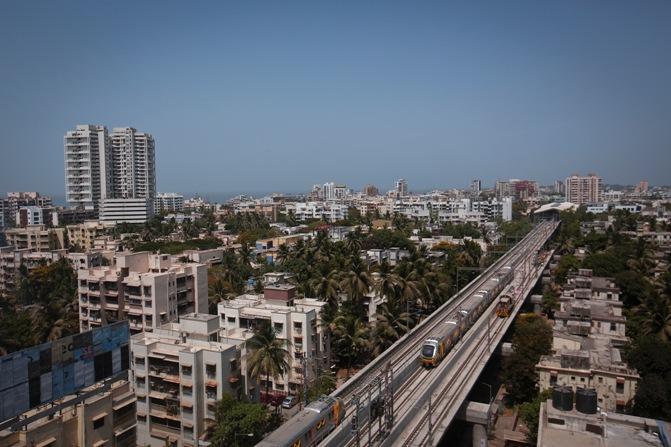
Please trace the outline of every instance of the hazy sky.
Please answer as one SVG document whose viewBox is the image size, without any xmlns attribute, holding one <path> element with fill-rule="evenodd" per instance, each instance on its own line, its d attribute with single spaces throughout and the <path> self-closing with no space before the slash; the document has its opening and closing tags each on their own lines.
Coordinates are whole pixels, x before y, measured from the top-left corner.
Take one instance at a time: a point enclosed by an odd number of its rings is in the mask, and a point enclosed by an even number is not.
<svg viewBox="0 0 671 447">
<path fill-rule="evenodd" d="M 331 179 L 359 188 L 369 182 L 387 190 L 399 176 L 408 179 L 411 189 L 466 186 L 471 178 L 482 178 L 486 186 L 498 178 L 533 178 L 545 184 L 574 172 L 596 171 L 608 183 L 633 183 L 646 178 L 653 184 L 671 184 L 671 1 L 581 1 L 408 2 L 331 1 L 141 2 L 5 1 L 0 3 L 0 191 L 27 190 L 63 195 L 63 134 L 79 123 L 131 126 L 153 134 L 156 141 L 158 190 L 179 192 L 302 191 Z"/>
</svg>

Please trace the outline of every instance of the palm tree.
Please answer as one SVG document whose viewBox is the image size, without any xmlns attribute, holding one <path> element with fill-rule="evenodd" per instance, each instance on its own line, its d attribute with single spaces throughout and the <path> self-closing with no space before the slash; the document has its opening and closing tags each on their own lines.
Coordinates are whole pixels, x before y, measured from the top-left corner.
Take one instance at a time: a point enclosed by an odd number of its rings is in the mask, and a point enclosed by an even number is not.
<svg viewBox="0 0 671 447">
<path fill-rule="evenodd" d="M 320 275 L 311 281 L 311 289 L 313 290 L 317 297 L 333 306 L 337 307 L 339 299 L 340 287 L 338 280 L 339 273 L 336 269 L 325 275 Z"/>
<path fill-rule="evenodd" d="M 250 375 L 258 381 L 259 376 L 264 375 L 266 379 L 265 388 L 265 395 L 268 397 L 270 383 L 270 377 L 277 379 L 289 370 L 290 366 L 288 360 L 290 355 L 288 349 L 290 343 L 286 340 L 278 339 L 274 330 L 269 323 L 259 326 L 252 337 L 245 342 L 245 346 L 247 350 L 247 364 Z"/>
<path fill-rule="evenodd" d="M 351 368 L 356 360 L 359 359 L 362 354 L 367 348 L 368 332 L 367 328 L 356 315 L 349 314 L 345 314 L 337 317 L 334 321 L 334 333 L 335 339 L 334 348 L 336 356 L 340 362 L 345 364 L 347 368 L 347 374 L 349 378 Z"/>
<path fill-rule="evenodd" d="M 655 335 L 665 342 L 671 341 L 671 303 L 668 298 L 656 294 L 646 299 L 641 305 L 636 308 L 636 312 L 642 319 L 642 333 L 645 335 Z"/>
<path fill-rule="evenodd" d="M 371 353 L 376 357 L 384 351 L 405 334 L 410 328 L 412 321 L 410 314 L 404 310 L 402 304 L 396 299 L 390 296 L 386 301 L 378 307 L 377 320 L 370 342 Z"/>
</svg>

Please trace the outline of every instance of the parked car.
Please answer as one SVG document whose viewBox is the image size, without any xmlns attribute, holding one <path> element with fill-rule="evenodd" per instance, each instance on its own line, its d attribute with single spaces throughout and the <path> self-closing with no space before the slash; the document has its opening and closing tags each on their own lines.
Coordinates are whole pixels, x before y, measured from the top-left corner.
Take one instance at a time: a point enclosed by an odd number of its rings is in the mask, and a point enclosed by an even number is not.
<svg viewBox="0 0 671 447">
<path fill-rule="evenodd" d="M 298 399 L 297 396 L 292 395 L 288 395 L 282 402 L 281 406 L 286 409 L 290 409 L 291 408 L 298 403 Z"/>
</svg>

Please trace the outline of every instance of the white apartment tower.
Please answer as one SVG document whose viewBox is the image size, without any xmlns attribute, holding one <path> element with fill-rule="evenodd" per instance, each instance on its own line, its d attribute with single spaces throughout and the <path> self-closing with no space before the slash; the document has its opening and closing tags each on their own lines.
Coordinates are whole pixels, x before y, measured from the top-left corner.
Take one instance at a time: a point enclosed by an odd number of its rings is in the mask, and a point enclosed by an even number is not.
<svg viewBox="0 0 671 447">
<path fill-rule="evenodd" d="M 100 202 L 106 199 L 154 199 L 156 192 L 155 161 L 155 147 L 152 135 L 138 131 L 132 127 L 114 128 L 111 135 L 104 125 L 77 125 L 75 129 L 67 132 L 64 138 L 65 154 L 66 200 L 71 208 L 98 209 Z"/>
<path fill-rule="evenodd" d="M 106 198 L 110 190 L 111 177 L 112 171 L 108 132 L 104 126 L 94 125 L 77 125 L 75 129 L 67 132 L 64 138 L 66 195 L 66 200 L 71 207 L 89 209 L 95 209 L 101 199 Z"/>
<path fill-rule="evenodd" d="M 579 205 L 598 203 L 603 200 L 602 178 L 597 176 L 596 174 L 589 174 L 586 176 L 580 176 L 575 174 L 565 179 L 565 187 L 566 201 Z"/>
<path fill-rule="evenodd" d="M 114 169 L 113 198 L 124 199 L 153 199 L 156 194 L 155 161 L 155 149 L 153 136 L 147 133 L 139 132 L 133 127 L 114 128 L 110 136 L 112 157 Z"/>
</svg>

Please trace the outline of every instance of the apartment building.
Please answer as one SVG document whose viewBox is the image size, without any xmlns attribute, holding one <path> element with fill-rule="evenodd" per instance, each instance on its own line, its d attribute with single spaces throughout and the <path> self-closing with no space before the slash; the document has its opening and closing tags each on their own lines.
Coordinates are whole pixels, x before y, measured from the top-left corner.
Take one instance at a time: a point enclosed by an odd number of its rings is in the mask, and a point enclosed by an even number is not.
<svg viewBox="0 0 671 447">
<path fill-rule="evenodd" d="M 625 330 L 626 324 L 626 319 L 622 314 L 622 303 L 610 301 L 586 299 L 578 299 L 562 295 L 560 299 L 560 309 L 554 313 L 555 328 L 565 328 L 568 333 L 587 336 L 591 334 L 601 334 L 610 337 L 621 344 L 626 342 Z"/>
<path fill-rule="evenodd" d="M 579 269 L 577 274 L 570 274 L 567 278 L 567 282 L 562 295 L 579 299 L 584 299 L 605 300 L 615 302 L 619 302 L 620 290 L 615 283 L 614 278 L 604 277 L 594 277 L 592 269 Z"/>
<path fill-rule="evenodd" d="M 155 145 L 153 135 L 139 131 L 132 127 L 119 127 L 113 129 L 110 135 L 111 154 L 114 171 L 112 187 L 112 197 L 127 199 L 136 198 L 153 199 L 156 195 L 155 160 Z"/>
<path fill-rule="evenodd" d="M 216 402 L 227 392 L 235 396 L 247 395 L 249 391 L 246 379 L 242 373 L 244 358 L 241 354 L 241 345 L 238 341 L 228 342 L 220 338 L 219 317 L 211 314 L 184 314 L 178 323 L 169 323 L 151 332 L 139 333 L 131 337 L 131 379 L 137 400 L 137 437 L 138 445 L 157 447 L 172 446 L 187 447 L 205 445 L 207 429 L 215 423 Z"/>
<path fill-rule="evenodd" d="M 196 312 L 207 312 L 208 307 L 207 288 L 207 266 L 202 264 L 174 262 L 171 256 L 166 254 L 152 254 L 148 252 L 116 254 L 113 265 L 77 270 L 78 280 L 80 330 L 83 331 L 119 320 L 129 319 L 131 333 L 153 330 L 166 323 L 176 321 L 180 315 Z"/>
<path fill-rule="evenodd" d="M 48 228 L 44 225 L 37 225 L 33 226 L 28 226 L 24 228 L 15 228 L 6 230 L 5 233 L 7 244 L 18 249 L 33 249 L 36 251 L 51 251 L 65 248 L 65 229 L 61 228 Z"/>
<path fill-rule="evenodd" d="M 556 408 L 551 399 L 541 403 L 540 409 L 537 440 L 537 447 L 573 446 L 578 447 L 588 446 L 611 447 L 661 447 L 669 444 L 661 441 L 662 432 L 668 433 L 668 424 L 657 420 L 622 414 L 594 410 L 584 413 L 575 408 L 567 411 L 560 408 Z"/>
<path fill-rule="evenodd" d="M 348 207 L 344 204 L 332 202 L 297 202 L 286 204 L 285 211 L 288 214 L 292 212 L 296 220 L 301 221 L 316 219 L 322 219 L 328 222 L 338 222 L 336 221 L 347 219 L 348 213 Z"/>
<path fill-rule="evenodd" d="M 640 377 L 638 373 L 624 362 L 619 348 L 613 346 L 609 337 L 600 336 L 580 337 L 555 332 L 553 342 L 556 353 L 548 356 L 542 356 L 536 367 L 539 377 L 539 387 L 541 391 L 551 388 L 557 385 L 570 386 L 575 391 L 579 388 L 588 388 L 595 389 L 597 393 L 598 405 L 605 411 L 623 411 L 632 405 Z"/>
<path fill-rule="evenodd" d="M 65 154 L 66 198 L 70 207 L 97 210 L 101 201 L 105 199 L 148 199 L 152 201 L 156 193 L 155 162 L 155 152 L 154 139 L 150 134 L 139 132 L 131 127 L 114 128 L 110 134 L 105 126 L 97 125 L 77 125 L 75 129 L 67 132 L 64 138 Z"/>
<path fill-rule="evenodd" d="M 404 179 L 400 179 L 396 181 L 395 186 L 395 192 L 397 197 L 400 198 L 407 197 L 408 195 L 408 184 L 406 180 Z"/>
<path fill-rule="evenodd" d="M 0 297 L 13 293 L 16 289 L 21 266 L 23 266 L 29 272 L 43 265 L 55 262 L 67 256 L 67 251 L 63 249 L 50 251 L 37 251 L 33 248 L 29 248 L 17 249 L 11 246 L 0 247 Z"/>
<path fill-rule="evenodd" d="M 330 350 L 329 340 L 325 340 L 319 320 L 319 315 L 325 302 L 309 298 L 299 299 L 295 298 L 295 287 L 284 283 L 266 284 L 263 295 L 242 295 L 233 300 L 223 301 L 218 304 L 218 312 L 223 336 L 233 340 L 245 340 L 253 336 L 254 328 L 262 324 L 270 324 L 275 330 L 277 338 L 287 341 L 287 348 L 290 354 L 289 359 L 290 369 L 285 375 L 277 379 L 270 378 L 267 384 L 265 380 L 260 380 L 259 389 L 262 400 L 275 396 L 299 393 L 305 381 L 304 368 L 307 368 L 307 380 L 314 378 L 319 369 L 327 367 Z M 269 390 L 270 396 L 265 395 L 266 385 Z"/>
<path fill-rule="evenodd" d="M 109 227 L 96 220 L 91 220 L 78 224 L 65 226 L 66 228 L 69 244 L 77 247 L 84 251 L 88 251 L 93 249 L 96 238 L 103 236 Z"/>
<path fill-rule="evenodd" d="M 93 447 L 107 446 L 116 447 L 136 447 L 136 399 L 128 381 L 122 380 L 113 383 L 110 388 L 103 388 L 101 383 L 82 390 L 80 394 L 91 394 L 82 401 L 67 406 L 67 402 L 78 396 L 69 396 L 42 407 L 38 407 L 23 414 L 23 418 L 38 417 L 17 431 L 5 430 L 0 432 L 0 447 L 30 446 L 39 447 L 68 447 L 72 446 Z M 47 408 L 65 403 L 65 407 L 48 415 L 39 417 Z"/>
<path fill-rule="evenodd" d="M 113 170 L 109 143 L 109 135 L 106 127 L 98 125 L 77 125 L 75 129 L 67 132 L 64 138 L 65 154 L 66 200 L 71 208 L 97 209 L 99 201 L 111 193 L 112 174 Z"/>
<path fill-rule="evenodd" d="M 142 224 L 146 222 L 154 215 L 153 200 L 149 198 L 117 198 L 111 199 L 107 198 L 102 200 L 100 204 L 100 214 L 99 219 L 101 223 L 108 224 L 128 223 L 135 224 Z"/>
<path fill-rule="evenodd" d="M 179 194 L 173 193 L 159 193 L 154 200 L 154 209 L 156 213 L 167 212 L 182 212 L 184 209 L 184 196 Z"/>
<path fill-rule="evenodd" d="M 51 209 L 34 206 L 23 206 L 17 212 L 15 218 L 15 225 L 18 227 L 25 227 L 31 225 L 45 225 L 49 226 L 51 223 Z"/>
<path fill-rule="evenodd" d="M 49 196 L 44 196 L 36 192 L 8 192 L 5 199 L 0 199 L 0 209 L 4 209 L 3 213 L 6 227 L 11 227 L 16 225 L 16 215 L 22 207 L 26 207 L 33 206 L 45 209 L 52 207 L 52 198 Z"/>
<path fill-rule="evenodd" d="M 594 174 L 589 174 L 586 176 L 580 176 L 575 174 L 565 179 L 565 187 L 566 201 L 572 203 L 579 205 L 586 204 L 599 203 L 603 201 L 603 195 L 602 178 L 597 176 Z"/>
</svg>

